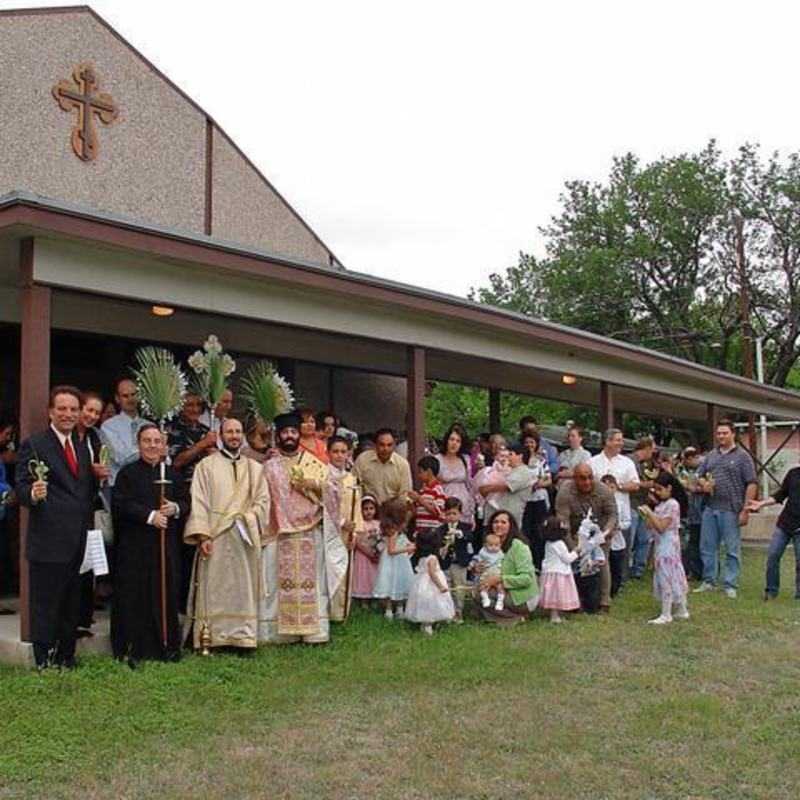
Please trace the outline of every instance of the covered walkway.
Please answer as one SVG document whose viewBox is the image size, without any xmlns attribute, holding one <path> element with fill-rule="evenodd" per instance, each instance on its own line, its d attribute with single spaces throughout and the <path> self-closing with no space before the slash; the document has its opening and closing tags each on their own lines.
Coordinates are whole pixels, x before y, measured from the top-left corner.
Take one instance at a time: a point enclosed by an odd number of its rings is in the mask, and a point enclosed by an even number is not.
<svg viewBox="0 0 800 800">
<path fill-rule="evenodd" d="M 494 414 L 498 391 L 514 392 L 600 408 L 601 426 L 612 426 L 616 412 L 630 412 L 710 424 L 722 414 L 763 413 L 775 418 L 800 418 L 800 396 L 617 341 L 371 276 L 276 258 L 263 252 L 202 236 L 192 236 L 17 193 L 0 199 L 0 322 L 19 327 L 18 376 L 21 437 L 45 423 L 48 391 L 56 371 L 51 349 L 60 332 L 153 341 L 180 346 L 196 346 L 212 331 L 236 353 L 282 359 L 285 363 L 327 365 L 332 376 L 349 369 L 388 377 L 382 392 L 371 388 L 365 413 L 397 423 L 397 408 L 404 412 L 411 460 L 423 451 L 425 432 L 424 398 L 427 380 L 485 386 L 492 390 Z M 21 635 L 27 639 L 26 567 L 21 565 Z M 156 317 L 151 311 L 153 305 L 173 307 L 172 316 Z M 337 396 L 344 410 L 348 401 L 347 379 Z"/>
</svg>

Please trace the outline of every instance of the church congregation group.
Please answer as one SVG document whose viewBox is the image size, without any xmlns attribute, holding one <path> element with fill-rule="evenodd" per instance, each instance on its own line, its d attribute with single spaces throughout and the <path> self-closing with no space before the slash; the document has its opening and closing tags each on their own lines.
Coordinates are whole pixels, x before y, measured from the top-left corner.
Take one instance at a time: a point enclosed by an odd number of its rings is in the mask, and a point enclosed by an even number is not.
<svg viewBox="0 0 800 800">
<path fill-rule="evenodd" d="M 712 591 L 720 579 L 727 597 L 736 598 L 740 564 L 740 525 L 762 506 L 789 500 L 778 523 L 782 546 L 770 550 L 766 596 L 776 595 L 780 555 L 799 523 L 796 469 L 773 497 L 757 502 L 754 465 L 727 420 L 717 423 L 716 446 L 704 455 L 690 446 L 677 459 L 658 455 L 652 438 L 640 438 L 631 457 L 622 454 L 623 432 L 613 428 L 605 432 L 603 449 L 593 457 L 582 445 L 582 430 L 570 426 L 567 446 L 561 453 L 541 435 L 533 418 L 522 418 L 518 439 L 483 435 L 473 444 L 461 425 L 453 424 L 438 445 L 416 463 L 416 481 L 393 431 L 385 428 L 354 443 L 333 413 L 302 409 L 277 416 L 273 425 L 244 426 L 233 416 L 230 390 L 211 414 L 191 392 L 166 434 L 142 417 L 135 382 L 124 378 L 115 385 L 115 413 L 104 420 L 103 399 L 70 386 L 55 386 L 50 395 L 50 427 L 21 443 L 15 488 L 16 502 L 30 510 L 25 553 L 29 562 L 31 638 L 37 667 L 75 667 L 76 636 L 89 635 L 95 601 L 103 588 L 111 595 L 111 637 L 114 656 L 134 667 L 143 659 L 177 660 L 184 649 L 232 648 L 245 655 L 262 643 L 327 642 L 331 622 L 345 619 L 352 603 L 379 606 L 387 618 L 409 620 L 431 635 L 437 623 L 460 622 L 466 610 L 489 623 L 512 624 L 529 618 L 538 608 L 557 624 L 566 612 L 607 613 L 626 581 L 641 578 L 652 560 L 654 593 L 661 607 L 652 624 L 689 618 L 687 574 L 699 581 L 696 592 Z M 110 512 L 108 546 L 111 575 L 103 580 L 80 574 L 89 530 L 103 511 Z"/>
</svg>

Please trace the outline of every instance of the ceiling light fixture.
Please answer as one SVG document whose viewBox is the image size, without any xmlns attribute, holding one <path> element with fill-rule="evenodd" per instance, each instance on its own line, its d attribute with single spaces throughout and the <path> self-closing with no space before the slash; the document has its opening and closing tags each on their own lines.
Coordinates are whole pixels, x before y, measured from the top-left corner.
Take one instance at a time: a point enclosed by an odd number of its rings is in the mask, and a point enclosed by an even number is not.
<svg viewBox="0 0 800 800">
<path fill-rule="evenodd" d="M 161 317 L 168 317 L 174 315 L 175 309 L 171 307 L 158 305 L 154 305 L 150 308 L 153 315 Z"/>
</svg>

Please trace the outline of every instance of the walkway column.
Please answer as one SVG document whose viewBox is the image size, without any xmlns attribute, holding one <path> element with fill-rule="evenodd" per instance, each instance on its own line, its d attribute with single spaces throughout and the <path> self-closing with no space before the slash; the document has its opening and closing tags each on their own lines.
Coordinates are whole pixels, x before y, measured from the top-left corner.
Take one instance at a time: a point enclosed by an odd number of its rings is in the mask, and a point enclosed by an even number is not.
<svg viewBox="0 0 800 800">
<path fill-rule="evenodd" d="M 21 242 L 20 259 L 21 354 L 20 359 L 20 439 L 23 440 L 46 425 L 50 382 L 51 290 L 47 287 L 36 285 L 34 281 L 34 239 L 26 239 Z M 29 580 L 27 560 L 25 556 L 25 545 L 27 526 L 27 511 L 21 508 L 20 521 L 20 638 L 24 641 L 29 641 Z"/>
<path fill-rule="evenodd" d="M 426 366 L 425 349 L 420 347 L 410 346 L 407 349 L 407 414 L 406 419 L 408 454 L 408 460 L 411 466 L 412 476 L 416 475 L 416 463 L 425 453 L 425 404 Z"/>
<path fill-rule="evenodd" d="M 600 383 L 600 401 L 599 418 L 601 433 L 602 434 L 609 429 L 615 427 L 615 419 L 613 397 L 613 386 L 604 381 Z"/>
<path fill-rule="evenodd" d="M 707 406 L 707 425 L 709 440 L 708 444 L 710 449 L 715 446 L 716 436 L 716 429 L 719 418 L 719 410 L 716 404 L 708 403 Z"/>
<path fill-rule="evenodd" d="M 489 434 L 498 433 L 501 431 L 501 390 L 494 388 L 489 388 Z"/>
</svg>

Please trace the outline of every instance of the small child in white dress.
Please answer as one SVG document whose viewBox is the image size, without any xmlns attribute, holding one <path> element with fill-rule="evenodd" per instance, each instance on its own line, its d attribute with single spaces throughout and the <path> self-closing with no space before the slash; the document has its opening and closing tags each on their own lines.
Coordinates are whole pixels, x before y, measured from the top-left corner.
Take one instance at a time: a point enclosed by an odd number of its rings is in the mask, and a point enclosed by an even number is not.
<svg viewBox="0 0 800 800">
<path fill-rule="evenodd" d="M 500 577 L 503 558 L 500 537 L 490 532 L 485 538 L 483 546 L 469 566 L 481 565 L 483 568 L 480 573 L 481 582 L 479 587 L 481 603 L 484 608 L 488 608 L 492 604 L 487 588 L 484 588 L 484 582 L 486 578 L 494 576 Z M 495 610 L 500 611 L 504 609 L 505 594 L 501 587 L 497 592 L 495 604 Z"/>
<path fill-rule="evenodd" d="M 417 552 L 419 559 L 414 580 L 409 591 L 406 607 L 406 620 L 420 623 L 422 632 L 428 635 L 433 635 L 433 623 L 451 621 L 455 618 L 455 608 L 446 576 L 441 567 L 439 560 L 439 552 L 442 548 L 442 537 L 440 529 L 418 531 L 416 539 Z"/>
</svg>

